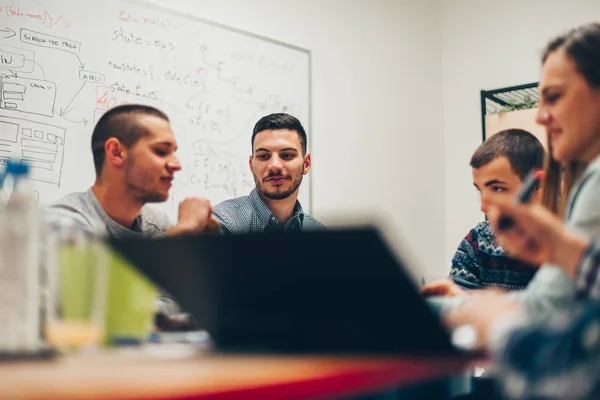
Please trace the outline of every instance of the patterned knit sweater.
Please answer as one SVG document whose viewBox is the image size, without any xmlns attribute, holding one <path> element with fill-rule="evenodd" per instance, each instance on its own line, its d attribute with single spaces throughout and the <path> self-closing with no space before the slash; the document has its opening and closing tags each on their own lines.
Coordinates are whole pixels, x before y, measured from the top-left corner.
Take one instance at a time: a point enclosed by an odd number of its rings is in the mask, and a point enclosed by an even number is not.
<svg viewBox="0 0 600 400">
<path fill-rule="evenodd" d="M 536 272 L 538 268 L 519 260 L 509 257 L 501 246 L 494 241 L 492 226 L 486 221 L 475 226 L 461 242 L 452 260 L 452 265 L 450 275 L 457 284 L 467 289 L 477 289 L 491 286 L 495 286 L 507 290 L 515 290 L 525 288 Z"/>
</svg>

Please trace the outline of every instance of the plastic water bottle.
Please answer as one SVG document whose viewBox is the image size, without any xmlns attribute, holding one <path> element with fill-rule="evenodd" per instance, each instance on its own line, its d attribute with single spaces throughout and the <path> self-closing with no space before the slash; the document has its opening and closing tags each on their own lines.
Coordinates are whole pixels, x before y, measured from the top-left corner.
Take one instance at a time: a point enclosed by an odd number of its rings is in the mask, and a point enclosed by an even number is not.
<svg viewBox="0 0 600 400">
<path fill-rule="evenodd" d="M 0 196 L 0 216 L 3 220 L 0 224 L 0 258 L 0 353 L 28 353 L 40 351 L 40 241 L 41 213 L 38 207 L 36 198 L 26 179 L 30 171 L 26 164 L 14 161 L 7 166 Z"/>
</svg>

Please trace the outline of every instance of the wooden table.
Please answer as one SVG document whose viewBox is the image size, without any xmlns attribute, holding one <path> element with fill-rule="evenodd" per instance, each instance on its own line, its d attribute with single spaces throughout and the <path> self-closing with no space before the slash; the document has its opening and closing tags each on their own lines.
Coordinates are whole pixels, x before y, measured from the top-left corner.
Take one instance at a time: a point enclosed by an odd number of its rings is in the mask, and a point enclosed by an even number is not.
<svg viewBox="0 0 600 400">
<path fill-rule="evenodd" d="M 49 361 L 8 362 L 0 364 L 0 399 L 175 399 L 179 400 L 202 399 L 220 400 L 261 399 L 315 399 L 368 393 L 463 371 L 470 364 L 467 360 L 451 359 L 440 360 L 409 358 L 342 357 L 304 356 L 266 356 L 199 354 L 190 355 L 188 350 L 162 347 L 162 349 L 141 349 L 113 352 L 84 356 L 65 356 Z"/>
</svg>

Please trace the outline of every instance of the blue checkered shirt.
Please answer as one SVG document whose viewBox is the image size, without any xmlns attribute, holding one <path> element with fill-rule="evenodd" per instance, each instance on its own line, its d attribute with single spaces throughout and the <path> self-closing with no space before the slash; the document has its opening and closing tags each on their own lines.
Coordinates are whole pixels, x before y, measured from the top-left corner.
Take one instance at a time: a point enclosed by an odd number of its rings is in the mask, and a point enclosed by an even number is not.
<svg viewBox="0 0 600 400">
<path fill-rule="evenodd" d="M 308 214 L 304 212 L 298 200 L 291 218 L 283 224 L 279 224 L 279 220 L 271 211 L 262 199 L 255 188 L 251 191 L 249 195 L 227 200 L 215 206 L 213 210 L 213 214 L 221 224 L 221 233 L 227 235 L 249 233 L 257 233 L 269 231 L 315 230 L 326 229 L 322 224 Z"/>
<path fill-rule="evenodd" d="M 576 279 L 579 297 L 584 301 L 583 311 L 558 310 L 543 324 L 530 325 L 525 321 L 498 335 L 495 351 L 497 358 L 497 370 L 501 377 L 504 388 L 511 398 L 526 399 L 600 399 L 600 242 L 596 242 L 588 248 L 580 263 Z"/>
</svg>

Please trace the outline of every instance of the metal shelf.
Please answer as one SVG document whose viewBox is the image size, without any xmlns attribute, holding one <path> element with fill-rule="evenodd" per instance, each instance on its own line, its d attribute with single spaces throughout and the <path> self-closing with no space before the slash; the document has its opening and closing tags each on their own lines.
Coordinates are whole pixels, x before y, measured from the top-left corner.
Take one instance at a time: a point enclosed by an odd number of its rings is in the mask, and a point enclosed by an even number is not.
<svg viewBox="0 0 600 400">
<path fill-rule="evenodd" d="M 538 82 L 490 90 L 481 90 L 482 134 L 482 140 L 485 140 L 486 135 L 485 116 L 491 114 L 496 114 L 502 111 L 506 106 L 517 106 L 525 104 L 532 101 L 537 104 L 539 100 Z"/>
</svg>

